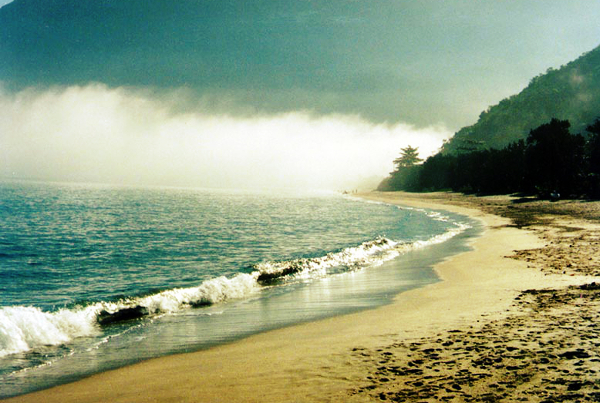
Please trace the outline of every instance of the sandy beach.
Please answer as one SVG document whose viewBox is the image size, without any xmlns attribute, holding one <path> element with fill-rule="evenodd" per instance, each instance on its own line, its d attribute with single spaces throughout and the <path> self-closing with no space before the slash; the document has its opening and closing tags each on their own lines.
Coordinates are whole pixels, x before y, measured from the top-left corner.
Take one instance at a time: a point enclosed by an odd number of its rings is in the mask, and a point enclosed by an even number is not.
<svg viewBox="0 0 600 403">
<path fill-rule="evenodd" d="M 164 357 L 96 375 L 77 382 L 6 400 L 10 402 L 274 402 L 469 401 L 600 401 L 600 264 L 600 203 L 560 201 L 556 203 L 506 197 L 476 197 L 447 193 L 424 194 L 370 193 L 360 197 L 392 203 L 452 211 L 481 220 L 486 225 L 482 236 L 471 241 L 472 250 L 452 257 L 437 265 L 435 270 L 443 281 L 401 294 L 389 306 L 264 333 L 230 344 L 194 353 Z"/>
</svg>

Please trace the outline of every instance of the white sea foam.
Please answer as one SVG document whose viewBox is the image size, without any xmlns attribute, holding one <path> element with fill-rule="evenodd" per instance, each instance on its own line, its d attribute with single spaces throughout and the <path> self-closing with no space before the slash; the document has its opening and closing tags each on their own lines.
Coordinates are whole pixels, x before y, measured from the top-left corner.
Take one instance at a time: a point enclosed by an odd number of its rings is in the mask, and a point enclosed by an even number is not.
<svg viewBox="0 0 600 403">
<path fill-rule="evenodd" d="M 255 275 L 241 273 L 232 278 L 220 277 L 205 281 L 198 287 L 172 289 L 144 297 L 130 298 L 115 302 L 99 302 L 86 307 L 59 310 L 55 312 L 45 312 L 38 308 L 18 306 L 0 308 L 0 357 L 31 350 L 43 346 L 61 345 L 69 342 L 75 338 L 96 335 L 100 330 L 98 322 L 102 312 L 109 316 L 128 309 L 142 309 L 147 314 L 173 313 L 195 305 L 210 305 L 220 303 L 230 299 L 236 299 L 248 297 L 260 288 Z"/>
<path fill-rule="evenodd" d="M 366 242 L 356 247 L 350 247 L 336 253 L 330 253 L 323 257 L 307 259 L 298 259 L 280 262 L 268 262 L 259 264 L 254 267 L 259 274 L 257 280 L 261 282 L 269 282 L 287 276 L 292 276 L 296 278 L 319 277 L 325 275 L 330 268 L 340 266 L 355 267 L 376 266 L 407 252 L 447 241 L 470 227 L 467 223 L 452 222 L 453 226 L 443 233 L 424 240 L 409 242 L 399 242 L 384 238 L 379 238 L 375 240 Z M 450 218 L 438 212 L 431 212 L 423 210 L 417 210 L 426 214 L 434 220 L 448 222 Z"/>
<path fill-rule="evenodd" d="M 13 306 L 15 307 L 5 307 L 0 309 L 0 357 L 29 350 L 38 347 L 46 345 L 58 345 L 66 343 L 77 337 L 92 335 L 96 333 L 95 314 L 93 309 L 72 310 L 63 309 L 53 313 L 43 312 L 39 308 L 31 307 Z"/>
<path fill-rule="evenodd" d="M 296 277 L 313 277 L 325 275 L 327 269 L 338 266 L 356 266 L 368 264 L 378 255 L 394 247 L 397 243 L 385 238 L 380 238 L 376 240 L 366 242 L 356 247 L 346 248 L 339 252 L 335 253 L 330 253 L 322 257 L 314 258 L 305 258 L 279 262 L 267 262 L 256 265 L 255 268 L 258 274 L 257 280 L 262 281 L 267 281 L 277 279 L 285 276 L 292 275 Z"/>
<path fill-rule="evenodd" d="M 178 288 L 165 291 L 152 295 L 141 298 L 126 300 L 116 304 L 115 308 L 119 309 L 125 306 L 141 306 L 147 309 L 151 313 L 170 313 L 179 311 L 184 307 L 199 305 L 210 305 L 220 303 L 232 299 L 244 298 L 257 291 L 259 286 L 254 276 L 248 274 L 242 273 L 235 276 L 230 279 L 223 276 L 205 281 L 198 287 L 182 288 Z M 111 307 L 107 307 L 110 311 Z"/>
</svg>

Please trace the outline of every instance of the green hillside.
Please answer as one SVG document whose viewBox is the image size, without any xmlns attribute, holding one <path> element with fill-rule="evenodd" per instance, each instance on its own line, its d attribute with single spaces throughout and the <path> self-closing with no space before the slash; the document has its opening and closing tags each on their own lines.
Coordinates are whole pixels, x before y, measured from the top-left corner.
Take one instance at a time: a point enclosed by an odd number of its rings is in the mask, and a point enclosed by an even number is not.
<svg viewBox="0 0 600 403">
<path fill-rule="evenodd" d="M 572 133 L 583 133 L 588 125 L 600 116 L 600 46 L 558 69 L 549 69 L 546 73 L 533 78 L 525 89 L 520 93 L 503 100 L 498 104 L 481 113 L 478 121 L 474 125 L 462 128 L 443 148 L 443 154 L 480 149 L 502 148 L 514 141 L 526 138 L 529 131 L 554 118 L 570 121 Z"/>
</svg>

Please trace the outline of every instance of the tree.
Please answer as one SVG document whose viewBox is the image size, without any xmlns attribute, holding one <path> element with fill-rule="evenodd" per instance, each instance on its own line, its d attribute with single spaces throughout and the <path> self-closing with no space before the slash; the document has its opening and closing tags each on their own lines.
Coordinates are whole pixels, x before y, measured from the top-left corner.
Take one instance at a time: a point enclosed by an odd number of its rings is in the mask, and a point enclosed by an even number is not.
<svg viewBox="0 0 600 403">
<path fill-rule="evenodd" d="M 580 190 L 584 171 L 584 140 L 582 135 L 570 135 L 570 124 L 568 120 L 551 119 L 550 123 L 544 124 L 531 131 L 526 141 L 527 147 L 525 155 L 527 174 L 530 187 L 544 193 L 555 191 L 565 194 L 573 193 Z"/>
<path fill-rule="evenodd" d="M 453 174 L 456 169 L 457 162 L 457 158 L 455 155 L 445 154 L 441 153 L 428 157 L 422 166 L 420 177 L 420 190 L 433 191 L 451 189 L 452 187 L 452 180 Z"/>
<path fill-rule="evenodd" d="M 600 175 L 600 118 L 595 120 L 593 124 L 588 126 L 586 130 L 590 135 L 587 145 L 588 151 L 589 165 L 589 169 L 590 173 Z"/>
<path fill-rule="evenodd" d="M 590 196 L 596 198 L 600 198 L 600 119 L 596 119 L 594 123 L 586 128 L 589 135 L 586 146 L 586 151 L 588 162 L 587 171 L 588 169 L 588 185 Z"/>
<path fill-rule="evenodd" d="M 410 145 L 405 148 L 401 148 L 401 156 L 393 161 L 396 166 L 396 171 L 400 171 L 402 167 L 403 168 L 411 167 L 420 163 L 423 161 L 418 155 L 418 148 L 414 148 Z"/>
<path fill-rule="evenodd" d="M 379 187 L 380 190 L 396 190 L 415 191 L 419 186 L 419 177 L 422 159 L 418 155 L 418 148 L 415 148 L 409 145 L 408 147 L 402 148 L 400 157 L 394 160 L 395 170 L 390 175 Z"/>
</svg>

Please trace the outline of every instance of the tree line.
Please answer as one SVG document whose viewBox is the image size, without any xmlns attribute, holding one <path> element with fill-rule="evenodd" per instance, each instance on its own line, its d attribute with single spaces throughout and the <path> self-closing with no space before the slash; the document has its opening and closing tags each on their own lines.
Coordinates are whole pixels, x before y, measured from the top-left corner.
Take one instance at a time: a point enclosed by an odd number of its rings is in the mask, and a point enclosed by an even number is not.
<svg viewBox="0 0 600 403">
<path fill-rule="evenodd" d="M 379 185 L 378 190 L 385 191 L 401 190 L 415 192 L 449 190 L 466 193 L 487 194 L 504 194 L 517 193 L 536 194 L 543 197 L 551 196 L 600 198 L 600 118 L 587 127 L 585 135 L 570 133 L 570 121 L 554 119 L 530 131 L 526 139 L 516 141 L 501 149 L 477 149 L 477 144 L 467 144 L 455 153 L 439 153 L 428 158 L 423 162 L 418 156 L 418 149 L 409 146 L 401 150 L 401 156 L 395 160 L 395 170 Z"/>
</svg>

